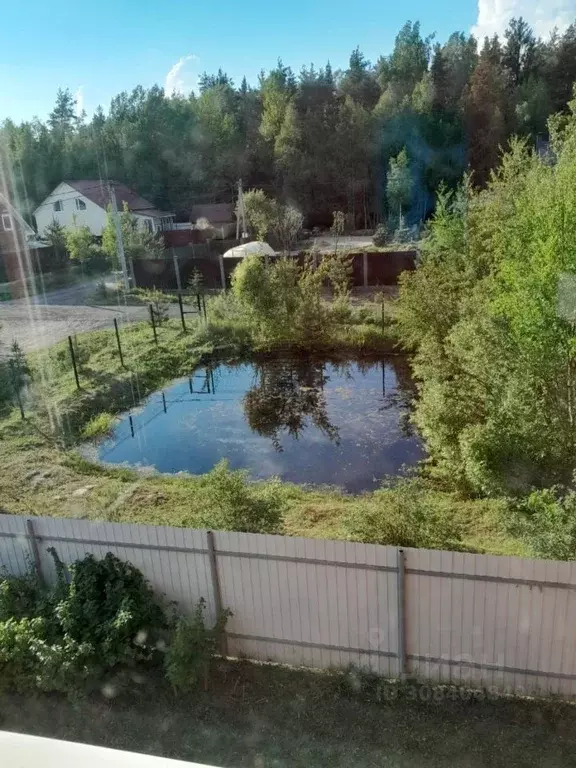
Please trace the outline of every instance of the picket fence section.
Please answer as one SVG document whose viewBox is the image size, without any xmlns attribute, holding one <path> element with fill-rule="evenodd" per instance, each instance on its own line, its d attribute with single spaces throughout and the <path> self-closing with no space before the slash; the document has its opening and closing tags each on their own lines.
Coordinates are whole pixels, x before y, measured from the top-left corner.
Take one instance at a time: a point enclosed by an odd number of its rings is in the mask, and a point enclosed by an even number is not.
<svg viewBox="0 0 576 768">
<path fill-rule="evenodd" d="M 346 542 L 74 520 L 0 515 L 0 566 L 17 576 L 36 564 L 44 580 L 54 579 L 54 563 L 48 549 L 53 546 L 61 560 L 68 564 L 90 552 L 99 558 L 110 552 L 138 567 L 158 592 L 177 602 L 181 611 L 192 611 L 200 598 L 205 598 L 210 621 L 224 607 L 234 612 L 227 625 L 224 651 L 230 655 L 322 668 L 356 665 L 387 677 L 408 676 L 435 683 L 479 686 L 506 692 L 576 696 L 576 563 L 531 560 L 461 553 L 398 548 Z"/>
</svg>

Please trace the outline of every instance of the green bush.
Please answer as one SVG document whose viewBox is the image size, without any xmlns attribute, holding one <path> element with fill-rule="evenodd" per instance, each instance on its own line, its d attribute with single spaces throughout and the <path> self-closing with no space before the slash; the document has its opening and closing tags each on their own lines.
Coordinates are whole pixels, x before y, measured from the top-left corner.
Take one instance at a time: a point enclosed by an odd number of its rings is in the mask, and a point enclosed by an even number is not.
<svg viewBox="0 0 576 768">
<path fill-rule="evenodd" d="M 536 557 L 548 559 L 576 560 L 576 492 L 566 491 L 559 487 L 554 487 L 549 489 L 534 491 L 525 499 L 517 503 L 507 518 L 507 525 L 510 532 L 524 539 Z"/>
<path fill-rule="evenodd" d="M 168 626 L 163 610 L 156 600 L 150 587 L 140 572 L 132 565 L 121 561 L 109 552 L 101 561 L 89 554 L 66 570 L 53 551 L 57 573 L 56 585 L 44 590 L 32 572 L 22 578 L 6 577 L 0 581 L 0 673 L 4 686 L 24 690 L 34 686 L 47 690 L 69 691 L 85 683 L 98 683 L 105 672 L 117 666 L 150 660 L 155 652 L 157 640 Z"/>
<path fill-rule="evenodd" d="M 384 246 L 387 244 L 389 237 L 388 226 L 384 223 L 380 223 L 376 229 L 373 236 L 372 241 L 375 246 L 380 247 Z"/>
<path fill-rule="evenodd" d="M 82 431 L 82 436 L 86 439 L 91 439 L 109 434 L 115 419 L 114 415 L 106 412 L 102 412 L 92 418 L 85 426 Z"/>
<path fill-rule="evenodd" d="M 419 480 L 401 479 L 393 487 L 385 488 L 375 492 L 370 503 L 356 509 L 343 520 L 343 525 L 350 540 L 383 545 L 452 550 L 459 550 L 462 533 L 461 527 L 452 514 L 449 502 L 440 503 Z"/>
<path fill-rule="evenodd" d="M 202 680 L 207 680 L 211 658 L 218 650 L 218 644 L 224 630 L 227 619 L 230 613 L 226 611 L 219 617 L 212 628 L 207 627 L 205 621 L 205 601 L 200 598 L 192 618 L 180 617 L 175 624 L 170 644 L 164 658 L 164 663 L 166 675 L 169 681 L 176 690 L 184 691 L 192 689 Z"/>
<path fill-rule="evenodd" d="M 230 471 L 227 460 L 221 460 L 205 477 L 207 493 L 206 509 L 201 520 L 204 527 L 255 533 L 276 533 L 280 531 L 283 508 L 283 503 L 280 491 L 280 484 L 274 481 L 263 484 L 256 484 L 251 482 L 246 471 Z"/>
<path fill-rule="evenodd" d="M 33 571 L 23 577 L 6 576 L 0 580 L 0 690 L 30 691 L 35 690 L 70 692 L 100 686 L 106 673 L 143 663 L 158 662 L 160 650 L 167 648 L 164 658 L 165 673 L 175 689 L 185 690 L 207 676 L 210 660 L 215 651 L 229 613 L 225 611 L 212 628 L 206 627 L 204 616 L 205 601 L 200 600 L 192 619 L 177 618 L 169 622 L 162 607 L 156 599 L 151 588 L 138 569 L 108 553 L 101 561 L 89 555 L 66 568 L 51 549 L 56 568 L 56 584 L 49 588 L 42 587 Z"/>
</svg>

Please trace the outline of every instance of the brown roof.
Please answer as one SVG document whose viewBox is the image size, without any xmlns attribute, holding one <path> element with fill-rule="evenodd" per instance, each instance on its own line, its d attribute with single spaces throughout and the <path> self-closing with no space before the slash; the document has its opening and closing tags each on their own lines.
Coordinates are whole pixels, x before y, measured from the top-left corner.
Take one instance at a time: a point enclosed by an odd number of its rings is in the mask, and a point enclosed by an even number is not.
<svg viewBox="0 0 576 768">
<path fill-rule="evenodd" d="M 128 207 L 132 212 L 148 215 L 155 218 L 172 215 L 172 213 L 160 211 L 151 203 L 137 194 L 125 185 L 114 181 L 110 182 L 116 198 L 118 209 L 122 210 L 124 202 L 128 203 Z M 100 207 L 106 209 L 109 203 L 109 197 L 106 183 L 98 180 L 67 180 L 63 181 L 70 186 Z"/>
<path fill-rule="evenodd" d="M 192 207 L 191 216 L 191 220 L 193 223 L 202 218 L 207 219 L 211 225 L 230 223 L 235 221 L 234 211 L 234 207 L 232 203 L 215 203 L 213 204 L 206 204 L 196 205 Z"/>
</svg>

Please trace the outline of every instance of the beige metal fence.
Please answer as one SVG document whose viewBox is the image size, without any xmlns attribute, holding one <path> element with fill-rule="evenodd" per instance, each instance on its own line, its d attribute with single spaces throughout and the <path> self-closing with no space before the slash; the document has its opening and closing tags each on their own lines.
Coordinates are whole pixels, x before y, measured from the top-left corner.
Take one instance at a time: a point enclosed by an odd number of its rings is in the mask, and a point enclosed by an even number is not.
<svg viewBox="0 0 576 768">
<path fill-rule="evenodd" d="M 576 694 L 576 564 L 368 545 L 344 542 L 174 528 L 0 515 L 0 565 L 17 575 L 36 562 L 45 580 L 54 578 L 53 561 L 46 549 L 53 546 L 66 564 L 89 553 L 102 557 L 109 551 L 139 567 L 158 592 L 179 603 L 181 610 L 191 610 L 201 596 L 205 598 L 211 618 L 221 606 L 233 611 L 225 636 L 228 654 L 324 668 L 356 665 L 393 678 L 403 674 L 431 681 L 473 685 L 520 693 L 552 693 L 570 697 Z"/>
</svg>

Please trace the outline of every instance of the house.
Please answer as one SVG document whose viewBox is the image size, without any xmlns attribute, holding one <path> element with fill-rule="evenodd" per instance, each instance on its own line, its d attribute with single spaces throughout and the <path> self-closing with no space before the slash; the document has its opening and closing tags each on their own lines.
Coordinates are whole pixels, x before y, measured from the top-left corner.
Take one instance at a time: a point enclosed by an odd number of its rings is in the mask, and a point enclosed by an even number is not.
<svg viewBox="0 0 576 768">
<path fill-rule="evenodd" d="M 40 258 L 40 250 L 46 248 L 46 244 L 38 241 L 35 231 L 24 219 L 4 194 L 0 192 L 0 284 L 5 283 L 9 285 L 0 292 L 16 299 L 26 294 L 26 279 L 33 275 L 36 265 L 41 263 Z"/>
<path fill-rule="evenodd" d="M 236 231 L 236 220 L 233 203 L 213 203 L 193 206 L 191 213 L 191 222 L 199 229 L 207 230 L 212 236 L 221 239 L 225 239 L 234 236 Z"/>
<path fill-rule="evenodd" d="M 94 236 L 100 236 L 107 223 L 107 211 L 111 201 L 110 190 L 115 197 L 118 210 L 122 211 L 125 203 L 142 228 L 154 233 L 172 229 L 174 214 L 170 212 L 160 211 L 152 204 L 124 185 L 116 182 L 107 183 L 101 180 L 89 180 L 62 181 L 34 211 L 38 231 L 41 235 L 54 220 L 66 227 L 87 225 Z"/>
</svg>

